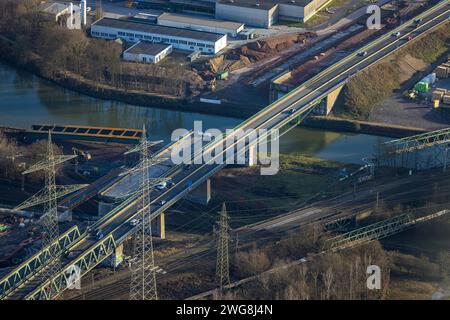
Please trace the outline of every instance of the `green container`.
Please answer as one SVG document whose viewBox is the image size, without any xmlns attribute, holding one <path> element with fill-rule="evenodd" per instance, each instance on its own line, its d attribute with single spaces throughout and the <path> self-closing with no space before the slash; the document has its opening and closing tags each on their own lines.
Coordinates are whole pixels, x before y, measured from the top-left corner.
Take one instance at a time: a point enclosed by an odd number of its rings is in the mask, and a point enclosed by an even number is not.
<svg viewBox="0 0 450 320">
<path fill-rule="evenodd" d="M 415 90 L 421 93 L 428 93 L 429 89 L 429 84 L 425 82 L 420 81 L 420 82 L 417 83 L 414 88 Z"/>
</svg>

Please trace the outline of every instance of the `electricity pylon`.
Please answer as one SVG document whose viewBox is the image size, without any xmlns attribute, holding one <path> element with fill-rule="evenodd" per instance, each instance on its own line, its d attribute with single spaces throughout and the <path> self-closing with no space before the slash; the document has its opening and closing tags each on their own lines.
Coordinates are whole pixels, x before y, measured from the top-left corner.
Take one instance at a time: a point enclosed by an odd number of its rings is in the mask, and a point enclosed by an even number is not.
<svg viewBox="0 0 450 320">
<path fill-rule="evenodd" d="M 41 218 L 42 232 L 42 247 L 46 248 L 59 238 L 59 233 L 57 199 L 63 196 L 81 189 L 87 186 L 86 184 L 70 185 L 57 186 L 55 181 L 56 171 L 56 166 L 75 157 L 74 155 L 59 155 L 55 156 L 52 142 L 51 133 L 49 130 L 47 148 L 45 158 L 38 162 L 22 173 L 23 175 L 43 170 L 45 177 L 45 187 L 14 209 L 20 210 L 38 205 L 43 204 L 44 208 L 44 213 Z M 55 250 L 51 251 L 45 262 L 47 267 L 43 269 L 42 275 L 46 279 L 50 277 L 59 269 L 60 263 L 58 246 L 54 246 Z"/>
<path fill-rule="evenodd" d="M 140 162 L 137 167 L 141 172 L 140 190 L 142 194 L 139 204 L 139 211 L 140 220 L 134 240 L 134 254 L 131 265 L 130 300 L 158 300 L 156 281 L 156 273 L 158 268 L 155 265 L 154 260 L 151 225 L 150 191 L 153 186 L 168 180 L 167 178 L 149 178 L 149 170 L 151 166 L 165 160 L 166 159 L 151 159 L 149 156 L 149 147 L 158 143 L 148 141 L 146 136 L 145 125 L 142 136 L 138 146 L 126 153 L 140 152 Z"/>
<path fill-rule="evenodd" d="M 217 253 L 216 276 L 219 286 L 220 292 L 222 294 L 223 286 L 230 283 L 229 268 L 229 254 L 228 250 L 229 240 L 229 233 L 228 218 L 225 203 L 223 203 L 221 212 L 220 213 L 220 218 L 218 234 L 217 241 Z"/>
</svg>

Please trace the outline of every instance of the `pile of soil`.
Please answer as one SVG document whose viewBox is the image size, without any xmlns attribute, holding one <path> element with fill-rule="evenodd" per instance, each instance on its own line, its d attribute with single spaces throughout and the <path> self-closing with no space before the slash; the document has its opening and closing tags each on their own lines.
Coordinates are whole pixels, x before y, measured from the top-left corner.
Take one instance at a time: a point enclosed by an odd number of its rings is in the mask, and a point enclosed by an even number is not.
<svg viewBox="0 0 450 320">
<path fill-rule="evenodd" d="M 223 54 L 202 62 L 194 66 L 204 80 L 208 80 L 209 78 L 213 77 L 215 73 L 225 71 L 234 71 L 249 66 L 254 63 L 273 57 L 282 52 L 290 48 L 297 43 L 304 43 L 310 38 L 316 35 L 313 33 L 308 32 L 306 33 L 299 33 L 283 35 L 266 39 L 259 40 L 252 42 L 240 47 L 229 51 Z"/>
</svg>

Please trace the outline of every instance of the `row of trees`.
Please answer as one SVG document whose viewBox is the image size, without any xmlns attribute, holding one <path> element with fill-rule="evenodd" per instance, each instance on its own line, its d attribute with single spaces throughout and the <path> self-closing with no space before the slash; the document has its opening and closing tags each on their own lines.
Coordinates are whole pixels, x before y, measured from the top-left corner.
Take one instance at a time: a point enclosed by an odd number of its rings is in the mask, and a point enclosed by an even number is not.
<svg viewBox="0 0 450 320">
<path fill-rule="evenodd" d="M 0 177 L 11 181 L 15 181 L 19 180 L 21 174 L 25 169 L 26 167 L 43 159 L 46 153 L 47 147 L 47 140 L 40 140 L 35 142 L 30 145 L 18 145 L 15 139 L 7 138 L 4 134 L 0 133 Z M 39 171 L 26 176 L 30 181 L 40 181 L 43 177 L 43 171 Z M 55 154 L 62 154 L 62 149 L 53 143 L 53 149 Z M 61 167 L 57 167 L 57 173 L 59 174 L 61 170 Z"/>
<path fill-rule="evenodd" d="M 28 65 L 33 67 L 44 76 L 53 79 L 74 77 L 80 81 L 85 79 L 94 81 L 98 86 L 107 85 L 127 90 L 139 90 L 179 96 L 183 96 L 189 93 L 189 87 L 185 81 L 185 72 L 180 68 L 171 67 L 163 68 L 153 65 L 129 64 L 121 62 L 122 45 L 116 42 L 89 38 L 82 30 L 69 30 L 59 26 L 56 22 L 37 10 L 39 1 L 35 0 L 2 0 L 0 4 L 0 34 L 14 43 L 11 49 L 7 52 L 11 59 L 22 65 Z"/>
<path fill-rule="evenodd" d="M 389 256 L 382 248 L 378 241 L 360 247 L 340 253 L 332 253 L 315 256 L 309 256 L 308 263 L 285 269 L 261 276 L 258 280 L 242 286 L 238 289 L 227 293 L 224 299 L 253 299 L 314 300 L 347 299 L 351 300 L 372 299 L 386 299 L 389 292 L 390 275 L 392 262 Z M 260 264 L 268 266 L 268 257 L 262 252 L 251 254 L 253 258 L 252 263 L 247 264 L 240 262 L 240 267 L 257 274 L 261 272 Z M 381 268 L 381 288 L 377 290 L 370 290 L 367 285 L 368 274 L 366 268 L 371 265 L 375 265 Z"/>
</svg>

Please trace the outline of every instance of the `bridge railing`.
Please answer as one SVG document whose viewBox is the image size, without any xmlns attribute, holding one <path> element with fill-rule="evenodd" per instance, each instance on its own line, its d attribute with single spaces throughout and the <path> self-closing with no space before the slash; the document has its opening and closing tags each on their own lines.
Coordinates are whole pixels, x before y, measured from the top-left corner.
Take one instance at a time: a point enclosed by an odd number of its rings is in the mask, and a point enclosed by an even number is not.
<svg viewBox="0 0 450 320">
<path fill-rule="evenodd" d="M 80 237 L 80 233 L 77 226 L 74 226 L 65 232 L 56 240 L 47 247 L 38 252 L 6 275 L 0 282 L 0 299 L 4 299 L 14 291 L 19 286 L 36 274 L 43 268 L 44 268 L 52 257 L 54 257 L 54 252 L 57 255 L 61 255 L 64 251 L 75 243 Z"/>
<path fill-rule="evenodd" d="M 406 152 L 410 152 L 427 148 L 442 144 L 450 143 L 450 128 L 443 129 L 421 134 L 393 140 L 382 143 L 388 153 L 393 153 L 398 154 Z"/>
<path fill-rule="evenodd" d="M 103 261 L 113 253 L 116 247 L 116 243 L 112 234 L 111 234 L 95 244 L 72 262 L 68 264 L 48 280 L 41 284 L 24 298 L 27 300 L 49 300 L 61 295 L 59 294 L 70 287 L 70 286 L 75 284 L 74 281 L 78 280 L 97 265 Z M 77 277 L 73 277 L 75 273 Z"/>
</svg>

